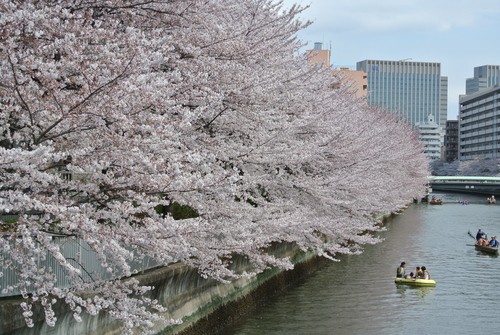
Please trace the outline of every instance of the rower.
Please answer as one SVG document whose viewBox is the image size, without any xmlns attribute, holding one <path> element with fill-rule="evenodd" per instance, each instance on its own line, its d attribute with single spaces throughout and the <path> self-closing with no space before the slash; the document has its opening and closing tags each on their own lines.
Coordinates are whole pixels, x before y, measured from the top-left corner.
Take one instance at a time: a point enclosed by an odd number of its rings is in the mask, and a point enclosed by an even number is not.
<svg viewBox="0 0 500 335">
<path fill-rule="evenodd" d="M 478 241 L 482 238 L 485 239 L 483 238 L 487 238 L 486 235 L 485 231 L 484 233 L 481 229 L 479 229 L 476 235 L 476 241 Z"/>
</svg>

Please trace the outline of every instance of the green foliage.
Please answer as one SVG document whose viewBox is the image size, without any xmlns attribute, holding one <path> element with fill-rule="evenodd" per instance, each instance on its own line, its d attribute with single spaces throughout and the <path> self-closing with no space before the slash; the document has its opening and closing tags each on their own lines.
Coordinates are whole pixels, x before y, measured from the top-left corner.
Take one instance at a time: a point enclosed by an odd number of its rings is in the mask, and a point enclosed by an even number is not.
<svg viewBox="0 0 500 335">
<path fill-rule="evenodd" d="M 199 215 L 197 211 L 189 206 L 185 205 L 180 205 L 179 203 L 175 202 L 170 206 L 169 211 L 174 219 L 177 220 L 193 218 L 199 217 Z"/>
<path fill-rule="evenodd" d="M 0 232 L 11 232 L 15 231 L 15 225 L 17 221 L 18 220 L 14 218 L 12 219 L 0 220 Z"/>
<path fill-rule="evenodd" d="M 194 209 L 189 206 L 185 205 L 181 205 L 174 201 L 171 205 L 167 206 L 162 205 L 158 205 L 154 207 L 156 213 L 166 215 L 171 215 L 175 220 L 179 220 L 199 217 L 199 213 Z M 143 219 L 147 217 L 147 213 L 140 212 L 142 213 L 135 213 L 134 216 L 139 219 Z"/>
</svg>

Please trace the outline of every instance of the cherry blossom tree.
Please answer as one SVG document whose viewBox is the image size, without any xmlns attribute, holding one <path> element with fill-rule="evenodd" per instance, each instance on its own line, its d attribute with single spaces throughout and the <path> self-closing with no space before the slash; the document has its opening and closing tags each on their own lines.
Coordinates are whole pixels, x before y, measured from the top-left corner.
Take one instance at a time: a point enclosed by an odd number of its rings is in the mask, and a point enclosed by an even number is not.
<svg viewBox="0 0 500 335">
<path fill-rule="evenodd" d="M 472 160 L 464 161 L 442 162 L 432 162 L 431 165 L 432 174 L 439 176 L 492 176 L 494 177 L 499 175 L 500 160 L 496 158 L 480 158 Z"/>
<path fill-rule="evenodd" d="M 498 176 L 499 172 L 499 168 L 500 160 L 498 159 L 484 158 L 482 159 L 476 159 L 468 161 L 464 161 L 460 162 L 458 169 L 458 175 L 467 176 Z"/>
<path fill-rule="evenodd" d="M 223 280 L 252 275 L 270 267 L 292 268 L 290 261 L 273 257 L 264 251 L 273 242 L 294 242 L 333 260 L 338 253 L 360 253 L 363 244 L 379 242 L 369 233 L 379 229 L 376 214 L 398 211 L 423 193 L 428 166 L 416 134 L 407 123 L 354 97 L 328 67 L 308 63 L 307 56 L 297 54 L 302 46 L 295 34 L 311 23 L 296 19 L 305 8 L 297 6 L 284 10 L 281 2 L 266 0 L 173 0 L 165 1 L 108 0 L 92 1 L 68 0 L 18 1 L 0 0 L 0 26 L 0 213 L 19 215 L 13 229 L 0 239 L 0 263 L 22 277 L 13 289 L 20 289 L 26 298 L 25 314 L 28 325 L 33 325 L 30 316 L 31 304 L 42 303 L 49 326 L 57 322 L 51 307 L 58 298 L 69 305 L 78 321 L 83 310 L 93 315 L 104 309 L 123 322 L 126 329 L 149 327 L 161 318 L 153 312 L 165 308 L 144 297 L 147 289 L 133 280 L 120 281 L 133 275 L 132 262 L 148 256 L 163 265 L 178 260 L 197 268 L 202 276 Z M 90 280 L 84 274 L 85 266 L 65 258 L 53 234 L 70 239 L 80 238 L 95 252 L 102 267 L 113 279 L 93 274 Z M 69 288 L 58 287 L 54 273 L 32 261 L 35 254 L 58 260 L 71 284 Z M 252 273 L 237 274 L 227 268 L 234 253 L 244 256 L 255 266 Z M 177 220 L 170 211 L 174 203 L 191 209 L 190 219 Z M 96 298 L 84 300 L 77 293 L 85 289 L 96 292 Z"/>
<path fill-rule="evenodd" d="M 460 161 L 456 160 L 451 162 L 437 161 L 432 161 L 430 164 L 430 168 L 432 172 L 432 175 L 439 176 L 452 176 L 459 175 L 458 173 L 458 169 L 460 165 Z"/>
</svg>

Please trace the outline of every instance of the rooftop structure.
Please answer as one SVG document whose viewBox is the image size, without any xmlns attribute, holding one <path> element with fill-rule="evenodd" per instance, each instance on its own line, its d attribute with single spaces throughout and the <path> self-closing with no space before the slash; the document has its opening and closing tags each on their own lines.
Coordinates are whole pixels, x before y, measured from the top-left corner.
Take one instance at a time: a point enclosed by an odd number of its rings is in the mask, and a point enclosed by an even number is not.
<svg viewBox="0 0 500 335">
<path fill-rule="evenodd" d="M 500 65 L 482 65 L 484 66 L 474 67 L 474 77 L 466 79 L 466 95 L 470 95 L 481 90 L 495 85 L 500 83 Z"/>
</svg>

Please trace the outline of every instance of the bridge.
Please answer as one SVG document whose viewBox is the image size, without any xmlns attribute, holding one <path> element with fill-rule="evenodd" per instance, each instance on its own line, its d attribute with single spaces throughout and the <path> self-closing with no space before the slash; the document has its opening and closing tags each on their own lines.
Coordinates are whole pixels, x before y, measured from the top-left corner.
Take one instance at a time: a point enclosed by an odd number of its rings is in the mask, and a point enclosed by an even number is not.
<svg viewBox="0 0 500 335">
<path fill-rule="evenodd" d="M 474 193 L 490 195 L 500 195 L 500 177 L 463 176 L 430 176 L 428 179 L 429 186 L 435 191 L 448 191 L 466 193 Z"/>
</svg>

